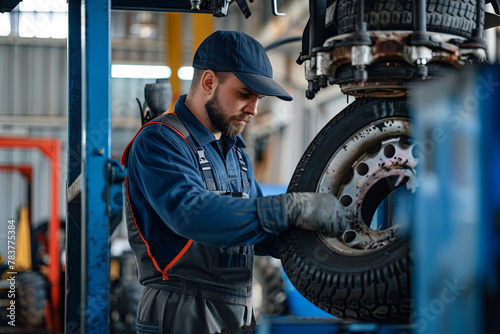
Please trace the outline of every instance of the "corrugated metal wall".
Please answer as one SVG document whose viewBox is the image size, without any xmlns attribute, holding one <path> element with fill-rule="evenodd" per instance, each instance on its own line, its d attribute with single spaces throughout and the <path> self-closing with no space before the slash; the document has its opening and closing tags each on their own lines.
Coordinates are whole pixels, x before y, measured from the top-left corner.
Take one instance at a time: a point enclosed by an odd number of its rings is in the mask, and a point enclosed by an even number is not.
<svg viewBox="0 0 500 334">
<path fill-rule="evenodd" d="M 66 40 L 45 40 L 43 45 L 40 40 L 30 39 L 19 39 L 1 38 L 0 43 L 0 76 L 1 80 L 0 99 L 0 115 L 67 115 L 67 68 Z"/>
</svg>

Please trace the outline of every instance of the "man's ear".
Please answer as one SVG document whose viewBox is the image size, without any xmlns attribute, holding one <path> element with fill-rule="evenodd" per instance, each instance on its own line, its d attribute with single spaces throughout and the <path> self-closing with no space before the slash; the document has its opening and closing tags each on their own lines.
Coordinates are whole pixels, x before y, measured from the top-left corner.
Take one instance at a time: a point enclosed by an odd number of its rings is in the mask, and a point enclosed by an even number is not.
<svg viewBox="0 0 500 334">
<path fill-rule="evenodd" d="M 200 84 L 204 92 L 207 96 L 211 96 L 215 91 L 216 87 L 218 83 L 218 80 L 215 74 L 212 70 L 207 70 L 203 73 Z"/>
</svg>

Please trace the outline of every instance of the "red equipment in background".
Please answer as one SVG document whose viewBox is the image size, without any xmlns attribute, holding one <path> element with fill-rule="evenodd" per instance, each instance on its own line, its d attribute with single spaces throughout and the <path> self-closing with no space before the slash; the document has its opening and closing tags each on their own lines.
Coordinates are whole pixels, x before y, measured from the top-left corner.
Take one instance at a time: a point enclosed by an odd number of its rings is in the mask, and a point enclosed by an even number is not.
<svg viewBox="0 0 500 334">
<path fill-rule="evenodd" d="M 50 286 L 50 294 L 51 298 L 50 311 L 50 316 L 46 320 L 47 327 L 57 333 L 61 332 L 61 318 L 60 299 L 61 295 L 60 282 L 60 261 L 59 256 L 60 252 L 59 245 L 59 231 L 60 227 L 59 212 L 59 193 L 60 171 L 59 169 L 61 150 L 60 140 L 52 138 L 37 138 L 15 137 L 0 137 L 0 148 L 13 149 L 22 149 L 27 150 L 38 149 L 50 163 L 51 177 L 51 184 L 50 203 L 49 238 L 48 251 L 50 259 L 49 266 L 48 279 Z M 22 174 L 29 173 L 28 169 L 14 166 L 12 168 L 18 169 Z M 29 166 L 24 166 L 30 168 Z"/>
</svg>

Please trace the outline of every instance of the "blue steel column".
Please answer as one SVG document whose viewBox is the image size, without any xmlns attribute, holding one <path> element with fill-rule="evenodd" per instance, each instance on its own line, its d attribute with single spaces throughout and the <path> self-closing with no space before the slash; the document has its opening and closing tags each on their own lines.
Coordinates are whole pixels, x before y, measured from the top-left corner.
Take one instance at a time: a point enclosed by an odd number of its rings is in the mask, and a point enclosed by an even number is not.
<svg viewBox="0 0 500 334">
<path fill-rule="evenodd" d="M 81 332 L 86 333 L 109 333 L 109 228 L 107 210 L 107 187 L 108 177 L 107 164 L 110 157 L 110 126 L 111 122 L 110 109 L 110 31 L 109 25 L 110 17 L 110 2 L 106 0 L 89 0 L 81 2 L 82 20 L 82 161 L 82 254 L 82 303 Z"/>
<path fill-rule="evenodd" d="M 68 169 L 67 186 L 69 187 L 76 181 L 81 172 L 82 140 L 81 132 L 82 126 L 81 119 L 82 107 L 81 94 L 81 5 L 80 1 L 70 0 L 68 4 L 68 115 L 68 159 L 67 163 Z M 80 318 L 79 309 L 81 300 L 81 201 L 79 197 L 72 200 L 68 200 L 66 226 L 66 269 L 65 274 L 66 284 L 64 333 L 80 333 Z"/>
<path fill-rule="evenodd" d="M 447 333 L 487 333 L 485 318 L 487 311 L 484 299 L 488 292 L 494 291 L 497 275 L 494 271 L 498 258 L 498 229 L 495 225 L 499 210 L 498 145 L 498 100 L 500 81 L 498 67 L 484 67 L 480 69 L 464 70 L 452 77 L 425 86 L 413 93 L 414 116 L 416 121 L 415 142 L 420 147 L 417 151 L 420 160 L 418 172 L 421 184 L 417 191 L 415 217 L 412 226 L 414 261 L 414 291 L 415 301 L 412 320 L 415 325 L 415 333 Z"/>
</svg>

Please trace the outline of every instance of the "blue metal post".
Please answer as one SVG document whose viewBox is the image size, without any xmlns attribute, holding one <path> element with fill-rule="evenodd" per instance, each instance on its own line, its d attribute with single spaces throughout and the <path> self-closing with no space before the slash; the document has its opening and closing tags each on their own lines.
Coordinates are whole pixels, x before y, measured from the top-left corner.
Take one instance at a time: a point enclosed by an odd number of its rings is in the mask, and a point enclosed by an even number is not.
<svg viewBox="0 0 500 334">
<path fill-rule="evenodd" d="M 83 0 L 81 4 L 82 16 L 82 178 L 82 273 L 82 301 L 81 332 L 86 333 L 104 333 L 109 331 L 109 229 L 107 204 L 108 162 L 111 150 L 110 139 L 110 127 L 111 123 L 110 110 L 110 2 L 106 0 Z"/>
<path fill-rule="evenodd" d="M 413 310 L 413 321 L 415 325 L 415 333 L 485 333 L 485 309 L 484 299 L 488 286 L 491 290 L 495 285 L 494 265 L 498 259 L 498 229 L 493 224 L 498 211 L 498 186 L 498 165 L 488 165 L 493 161 L 498 161 L 498 143 L 490 137 L 498 131 L 498 100 L 500 82 L 497 67 L 485 67 L 481 69 L 465 70 L 443 81 L 429 84 L 414 93 L 414 114 L 416 121 L 415 142 L 421 147 L 417 151 L 420 160 L 418 172 L 421 183 L 416 196 L 416 217 L 412 224 L 414 261 L 414 294 L 416 301 Z"/>
<path fill-rule="evenodd" d="M 81 90 L 81 61 L 82 57 L 81 48 L 81 5 L 80 1 L 69 0 L 68 5 L 68 114 L 68 171 L 67 186 L 69 187 L 74 184 L 73 188 L 78 188 L 77 179 L 81 173 L 82 139 L 81 132 L 82 126 L 81 115 L 82 111 Z M 80 195 L 73 198 L 68 197 L 66 227 L 66 270 L 65 274 L 66 284 L 64 333 L 80 333 L 80 318 L 79 309 L 81 301 L 81 205 Z"/>
</svg>

